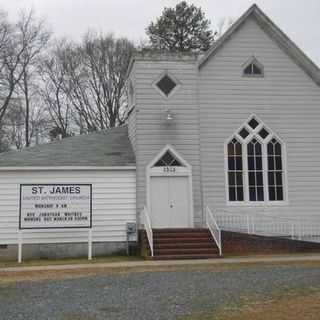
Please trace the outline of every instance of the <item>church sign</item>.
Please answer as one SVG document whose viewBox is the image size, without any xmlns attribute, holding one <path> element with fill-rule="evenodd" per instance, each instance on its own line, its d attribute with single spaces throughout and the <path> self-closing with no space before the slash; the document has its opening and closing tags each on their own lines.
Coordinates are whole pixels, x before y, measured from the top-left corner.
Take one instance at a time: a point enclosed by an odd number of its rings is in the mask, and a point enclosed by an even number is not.
<svg viewBox="0 0 320 320">
<path fill-rule="evenodd" d="M 20 206 L 19 229 L 43 229 L 66 228 L 91 228 L 92 224 L 92 184 L 20 184 Z"/>
</svg>

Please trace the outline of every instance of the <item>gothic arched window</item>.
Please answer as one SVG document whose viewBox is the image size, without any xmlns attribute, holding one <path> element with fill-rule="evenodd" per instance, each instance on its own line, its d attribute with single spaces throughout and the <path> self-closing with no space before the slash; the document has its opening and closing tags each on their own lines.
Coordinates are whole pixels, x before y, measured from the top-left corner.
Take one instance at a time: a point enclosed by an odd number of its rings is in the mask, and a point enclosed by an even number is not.
<svg viewBox="0 0 320 320">
<path fill-rule="evenodd" d="M 267 144 L 268 167 L 269 201 L 281 201 L 284 199 L 283 184 L 283 168 L 282 149 L 281 144 L 275 137 Z"/>
<path fill-rule="evenodd" d="M 241 202 L 245 203 L 256 202 L 268 202 L 272 203 L 286 200 L 285 186 L 284 181 L 285 181 L 284 154 L 284 146 L 280 139 L 266 126 L 256 116 L 252 116 L 244 124 L 232 137 L 226 144 L 227 154 L 227 171 L 228 199 L 231 202 Z"/>
<path fill-rule="evenodd" d="M 238 140 L 234 138 L 229 142 L 228 147 L 228 179 L 229 197 L 230 201 L 244 201 L 243 182 L 243 174 L 242 151 L 242 147 Z"/>
<path fill-rule="evenodd" d="M 263 175 L 262 152 L 262 146 L 260 142 L 254 137 L 247 145 L 247 161 L 248 177 L 249 197 L 249 201 L 264 201 L 264 190 Z"/>
</svg>

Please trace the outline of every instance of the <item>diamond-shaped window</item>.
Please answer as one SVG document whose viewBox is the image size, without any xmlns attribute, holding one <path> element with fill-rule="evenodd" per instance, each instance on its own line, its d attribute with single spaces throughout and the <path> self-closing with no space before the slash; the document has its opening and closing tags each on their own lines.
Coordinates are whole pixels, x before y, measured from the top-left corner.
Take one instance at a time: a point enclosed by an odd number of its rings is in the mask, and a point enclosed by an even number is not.
<svg viewBox="0 0 320 320">
<path fill-rule="evenodd" d="M 259 122 L 254 118 L 252 118 L 248 123 L 251 128 L 254 129 L 259 125 Z"/>
<path fill-rule="evenodd" d="M 264 140 L 269 134 L 269 132 L 264 128 L 263 127 L 259 133 L 259 134 Z"/>
<path fill-rule="evenodd" d="M 161 92 L 167 96 L 171 95 L 170 94 L 174 89 L 177 85 L 175 81 L 168 75 L 164 75 L 156 84 L 156 85 Z"/>
<path fill-rule="evenodd" d="M 245 128 L 242 128 L 239 132 L 238 134 L 244 139 L 249 135 L 248 129 L 247 131 Z"/>
</svg>

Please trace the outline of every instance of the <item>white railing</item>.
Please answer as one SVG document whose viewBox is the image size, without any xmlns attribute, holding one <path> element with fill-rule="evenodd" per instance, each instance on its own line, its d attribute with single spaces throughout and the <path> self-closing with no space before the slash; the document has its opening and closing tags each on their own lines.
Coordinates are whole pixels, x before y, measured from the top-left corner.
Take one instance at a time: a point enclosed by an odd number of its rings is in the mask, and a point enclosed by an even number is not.
<svg viewBox="0 0 320 320">
<path fill-rule="evenodd" d="M 298 240 L 314 242 L 320 242 L 320 224 L 319 222 L 282 217 L 268 215 L 263 213 L 249 214 L 238 214 L 226 212 L 221 212 L 215 212 L 214 219 L 221 230 L 266 236 L 273 236 L 286 238 L 290 238 L 294 240 Z"/>
<path fill-rule="evenodd" d="M 206 207 L 206 224 L 217 246 L 219 250 L 219 255 L 222 256 L 222 243 L 221 230 L 218 225 L 209 207 Z"/>
<path fill-rule="evenodd" d="M 152 257 L 154 256 L 153 247 L 153 233 L 152 229 L 151 222 L 147 208 L 145 205 L 141 213 L 142 215 L 142 221 L 144 225 L 144 228 L 146 232 Z"/>
</svg>

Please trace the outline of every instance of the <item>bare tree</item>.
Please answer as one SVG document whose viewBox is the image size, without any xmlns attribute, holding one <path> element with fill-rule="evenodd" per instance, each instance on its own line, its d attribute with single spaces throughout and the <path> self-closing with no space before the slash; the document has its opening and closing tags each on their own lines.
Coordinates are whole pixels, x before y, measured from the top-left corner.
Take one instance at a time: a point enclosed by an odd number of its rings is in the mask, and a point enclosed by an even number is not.
<svg viewBox="0 0 320 320">
<path fill-rule="evenodd" d="M 131 56 L 133 49 L 132 43 L 126 39 L 116 39 L 111 35 L 103 36 L 99 36 L 95 34 L 87 34 L 84 39 L 81 46 L 75 47 L 71 50 L 67 51 L 65 55 L 65 64 L 68 78 L 70 81 L 66 89 L 72 105 L 77 112 L 79 120 L 87 131 L 99 130 L 120 125 L 125 121 L 124 117 L 126 105 L 124 98 L 125 94 L 125 88 L 126 72 Z"/>
<path fill-rule="evenodd" d="M 41 54 L 47 45 L 50 37 L 50 33 L 47 29 L 43 20 L 38 21 L 35 17 L 32 9 L 29 13 L 21 12 L 20 14 L 20 18 L 17 24 L 18 31 L 23 37 L 29 41 L 29 44 L 22 55 L 24 68 L 22 70 L 22 78 L 19 87 L 23 93 L 25 112 L 25 145 L 27 148 L 30 144 L 31 135 L 30 126 L 30 120 L 31 104 L 35 101 L 34 97 L 37 93 L 38 79 L 37 80 L 38 73 L 36 72 L 40 57 Z"/>
<path fill-rule="evenodd" d="M 25 145 L 25 117 L 26 117 L 25 113 L 26 111 L 23 104 L 23 99 L 17 98 L 11 98 L 10 104 L 1 124 L 0 135 L 0 143 L 2 142 L 1 138 L 1 134 L 5 137 L 5 141 L 8 145 L 12 146 L 17 149 L 22 149 Z M 46 113 L 44 108 L 31 107 L 29 117 L 30 120 L 29 129 L 29 136 L 30 142 L 38 143 L 40 139 L 43 140 L 47 139 L 48 135 L 48 128 L 50 125 L 50 121 Z M 3 151 L 0 147 L 0 152 Z"/>
<path fill-rule="evenodd" d="M 42 21 L 38 22 L 35 18 L 32 10 L 28 13 L 21 12 L 16 23 L 9 22 L 5 13 L 0 13 L 0 98 L 0 124 L 5 127 L 4 121 L 11 105 L 16 105 L 11 103 L 13 97 L 18 98 L 20 91 L 23 93 L 25 104 L 24 114 L 25 118 L 24 130 L 25 134 L 25 143 L 28 147 L 30 140 L 29 124 L 30 116 L 31 80 L 36 59 L 48 41 L 49 37 L 49 33 L 45 29 Z M 14 115 L 18 116 L 15 108 L 10 115 L 11 120 Z M 20 124 L 20 114 L 18 120 Z"/>
<path fill-rule="evenodd" d="M 53 129 L 64 137 L 70 135 L 71 127 L 70 129 L 71 121 L 71 103 L 69 97 L 69 91 L 68 87 L 70 82 L 66 73 L 67 69 L 65 59 L 66 52 L 70 50 L 71 44 L 64 40 L 56 43 L 54 47 L 42 61 L 38 70 L 41 77 L 42 83 L 40 88 L 40 92 L 45 108 L 49 115 L 53 123 L 51 130 Z"/>
<path fill-rule="evenodd" d="M 65 137 L 77 132 L 82 133 L 109 128 L 123 124 L 125 120 L 126 100 L 125 89 L 126 71 L 134 48 L 132 43 L 124 38 L 116 38 L 110 34 L 105 36 L 92 33 L 88 33 L 80 44 L 64 40 L 58 41 L 54 47 L 48 48 L 50 37 L 44 22 L 35 18 L 34 11 L 21 12 L 16 22 L 8 21 L 6 13 L 0 12 L 0 151 L 11 144 L 18 149 L 31 144 L 40 134 L 45 137 L 50 133 L 54 136 L 60 134 Z"/>
<path fill-rule="evenodd" d="M 24 145 L 24 123 L 25 113 L 21 103 L 20 99 L 11 99 L 10 106 L 3 119 L 2 127 L 7 137 L 7 141 L 13 146 L 17 149 L 22 149 Z"/>
</svg>

